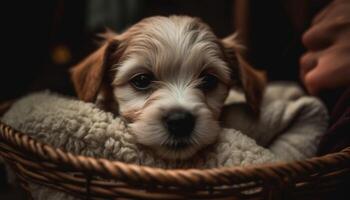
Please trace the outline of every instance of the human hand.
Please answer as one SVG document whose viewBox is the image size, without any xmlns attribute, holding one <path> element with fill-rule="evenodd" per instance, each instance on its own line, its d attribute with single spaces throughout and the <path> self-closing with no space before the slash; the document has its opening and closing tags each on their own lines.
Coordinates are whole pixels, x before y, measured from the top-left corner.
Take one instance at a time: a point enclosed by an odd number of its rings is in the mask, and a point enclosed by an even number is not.
<svg viewBox="0 0 350 200">
<path fill-rule="evenodd" d="M 316 95 L 325 90 L 334 89 L 350 85 L 350 0 L 335 0 L 331 3 L 313 19 L 311 26 L 304 34 L 302 38 L 303 43 L 307 49 L 307 52 L 300 58 L 300 72 L 301 78 L 306 88 L 310 94 Z"/>
</svg>

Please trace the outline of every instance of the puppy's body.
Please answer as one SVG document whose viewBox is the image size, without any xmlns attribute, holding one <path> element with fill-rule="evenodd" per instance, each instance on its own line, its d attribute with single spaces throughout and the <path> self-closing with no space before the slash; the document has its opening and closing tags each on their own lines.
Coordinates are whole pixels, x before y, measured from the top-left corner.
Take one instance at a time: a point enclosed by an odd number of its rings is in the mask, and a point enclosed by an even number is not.
<svg viewBox="0 0 350 200">
<path fill-rule="evenodd" d="M 119 114 L 128 122 L 139 143 L 152 148 L 162 157 L 170 159 L 184 159 L 188 158 L 205 146 L 214 142 L 220 130 L 218 119 L 223 104 L 229 90 L 232 86 L 243 87 L 248 101 L 253 109 L 257 109 L 263 86 L 262 78 L 240 59 L 237 53 L 238 47 L 232 37 L 222 41 L 216 37 L 207 25 L 195 18 L 179 16 L 146 18 L 120 35 L 109 34 L 107 41 L 100 49 L 74 68 L 72 72 L 73 80 L 79 97 L 86 101 L 96 101 L 97 93 L 99 104 L 106 106 L 107 102 L 114 102 L 118 107 Z M 239 67 L 238 63 L 242 63 Z"/>
</svg>

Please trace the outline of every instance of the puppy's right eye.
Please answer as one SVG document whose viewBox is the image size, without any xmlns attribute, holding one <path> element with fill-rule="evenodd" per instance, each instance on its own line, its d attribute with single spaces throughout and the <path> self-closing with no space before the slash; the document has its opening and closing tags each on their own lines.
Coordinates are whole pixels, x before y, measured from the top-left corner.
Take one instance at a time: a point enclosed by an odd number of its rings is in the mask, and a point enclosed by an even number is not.
<svg viewBox="0 0 350 200">
<path fill-rule="evenodd" d="M 219 81 L 217 77 L 211 74 L 203 74 L 202 76 L 201 74 L 202 81 L 201 85 L 198 86 L 203 90 L 208 91 L 206 90 L 210 90 L 214 88 L 218 85 Z"/>
<path fill-rule="evenodd" d="M 154 81 L 154 79 L 152 75 L 148 74 L 139 74 L 135 76 L 130 80 L 131 85 L 136 89 L 139 90 L 146 90 L 150 89 L 152 81 Z"/>
</svg>

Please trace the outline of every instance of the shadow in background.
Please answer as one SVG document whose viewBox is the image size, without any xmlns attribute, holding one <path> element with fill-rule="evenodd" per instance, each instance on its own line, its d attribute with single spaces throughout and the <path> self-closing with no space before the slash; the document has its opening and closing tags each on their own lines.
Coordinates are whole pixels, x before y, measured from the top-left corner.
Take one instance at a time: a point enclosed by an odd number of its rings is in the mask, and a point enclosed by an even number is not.
<svg viewBox="0 0 350 200">
<path fill-rule="evenodd" d="M 105 27 L 109 27 L 113 30 L 119 32 L 143 18 L 148 16 L 159 15 L 184 14 L 199 17 L 211 26 L 216 34 L 220 37 L 224 37 L 234 31 L 234 1 L 230 0 L 215 1 L 211 0 L 125 0 L 51 0 L 49 1 L 6 1 L 0 6 L 7 12 L 1 12 L 3 40 L 0 46 L 3 53 L 2 64 L 0 68 L 0 102 L 18 97 L 32 91 L 47 89 L 68 95 L 74 95 L 68 72 L 69 68 L 95 49 L 97 45 L 96 33 L 103 31 Z M 251 13 L 249 29 L 251 33 L 248 37 L 248 57 L 250 62 L 258 68 L 266 70 L 270 80 L 298 80 L 298 58 L 304 50 L 300 42 L 301 32 L 295 32 L 291 27 L 292 25 L 281 2 L 277 0 L 270 1 L 251 1 L 250 9 Z M 3 174 L 0 183 L 4 183 Z M 14 197 L 14 199 L 21 199 L 21 197 Z"/>
<path fill-rule="evenodd" d="M 151 1 L 133 0 L 105 0 L 93 1 L 77 0 L 73 1 L 63 0 L 53 0 L 37 2 L 12 2 L 2 6 L 8 10 L 12 11 L 12 15 L 3 17 L 5 21 L 5 43 L 2 47 L 5 52 L 4 64 L 1 68 L 0 90 L 1 92 L 0 101 L 16 98 L 30 91 L 49 89 L 63 94 L 74 95 L 68 72 L 70 67 L 96 48 L 96 33 L 101 32 L 107 27 L 119 32 L 145 17 L 155 15 L 186 14 L 199 17 L 211 25 L 219 36 L 225 36 L 233 31 L 232 12 L 232 1 L 228 0 L 219 1 L 203 0 L 198 7 L 198 1 L 192 0 L 155 0 Z"/>
</svg>

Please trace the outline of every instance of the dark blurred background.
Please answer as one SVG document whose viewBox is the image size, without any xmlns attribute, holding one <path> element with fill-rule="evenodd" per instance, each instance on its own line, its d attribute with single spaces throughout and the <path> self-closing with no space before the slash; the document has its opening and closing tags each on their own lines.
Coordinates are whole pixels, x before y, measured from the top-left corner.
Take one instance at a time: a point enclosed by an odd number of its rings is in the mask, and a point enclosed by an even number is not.
<svg viewBox="0 0 350 200">
<path fill-rule="evenodd" d="M 146 16 L 159 15 L 182 14 L 200 17 L 212 27 L 214 31 L 219 37 L 223 37 L 239 29 L 242 37 L 248 47 L 247 57 L 255 67 L 267 70 L 270 80 L 298 80 L 298 57 L 303 50 L 300 44 L 300 35 L 309 22 L 310 10 L 318 10 L 317 6 L 311 9 L 309 5 L 300 0 L 296 1 L 289 0 L 285 1 L 274 0 L 266 1 L 253 1 L 239 0 L 235 1 L 229 0 L 203 0 L 199 1 L 195 0 L 101 0 L 97 1 L 91 0 L 51 0 L 49 1 L 16 1 L 6 2 L 1 6 L 4 10 L 2 28 L 4 42 L 2 46 L 3 63 L 0 69 L 1 76 L 0 83 L 0 101 L 16 98 L 31 91 L 45 89 L 47 88 L 65 94 L 74 95 L 73 90 L 69 80 L 68 71 L 70 67 L 96 48 L 97 39 L 96 34 L 103 31 L 106 26 L 119 33 Z M 288 16 L 292 14 L 299 16 L 297 23 Z M 322 3 L 317 3 L 318 7 L 322 7 Z"/>
<path fill-rule="evenodd" d="M 1 47 L 5 50 L 4 61 L 5 65 L 1 66 L 1 74 L 0 87 L 1 94 L 0 101 L 15 98 L 28 92 L 47 88 L 65 94 L 74 94 L 69 80 L 68 71 L 70 67 L 96 48 L 98 39 L 95 35 L 104 31 L 107 26 L 115 31 L 120 32 L 145 17 L 155 15 L 184 14 L 200 17 L 212 26 L 218 36 L 225 36 L 233 31 L 233 19 L 232 14 L 233 4 L 231 0 L 214 1 L 210 0 L 197 1 L 185 0 L 101 0 L 97 1 L 91 0 L 52 0 L 50 1 L 11 2 L 3 8 L 14 12 L 7 18 L 5 30 L 5 40 L 6 45 Z"/>
<path fill-rule="evenodd" d="M 300 42 L 300 37 L 302 33 L 309 24 L 311 17 L 329 1 L 325 0 L 284 0 L 257 1 L 239 0 L 139 0 L 77 0 L 21 1 L 13 0 L 2 3 L 1 22 L 2 42 L 0 46 L 2 54 L 0 70 L 0 102 L 16 98 L 30 92 L 45 89 L 49 89 L 63 94 L 74 95 L 68 72 L 69 68 L 98 47 L 96 34 L 103 32 L 107 26 L 118 33 L 145 17 L 156 15 L 184 14 L 199 17 L 211 26 L 218 37 L 225 37 L 238 29 L 242 40 L 247 47 L 246 58 L 257 68 L 266 70 L 270 81 L 279 80 L 293 80 L 298 81 L 298 58 L 304 50 Z M 0 163 L 0 187 L 4 195 L 0 191 L 0 199 L 13 199 L 13 193 L 21 198 L 20 193 L 14 193 L 7 189 L 3 167 Z"/>
</svg>

